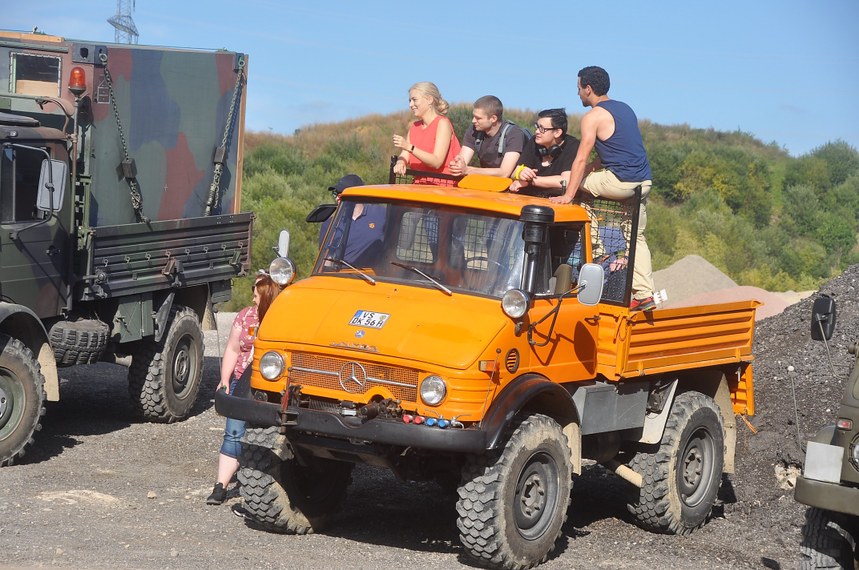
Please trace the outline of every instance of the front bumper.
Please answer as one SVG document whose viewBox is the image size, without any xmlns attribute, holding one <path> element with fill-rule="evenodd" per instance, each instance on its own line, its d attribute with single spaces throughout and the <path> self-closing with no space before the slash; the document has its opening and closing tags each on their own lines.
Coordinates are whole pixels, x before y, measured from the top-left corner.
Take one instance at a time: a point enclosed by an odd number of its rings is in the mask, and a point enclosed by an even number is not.
<svg viewBox="0 0 859 570">
<path fill-rule="evenodd" d="M 840 484 L 813 480 L 801 476 L 797 478 L 795 492 L 795 499 L 799 502 L 810 506 L 851 515 L 859 515 L 859 488 L 845 486 Z"/>
<path fill-rule="evenodd" d="M 428 427 L 424 425 L 406 424 L 396 419 L 382 418 L 364 419 L 359 417 L 341 416 L 333 413 L 291 406 L 283 413 L 280 404 L 258 401 L 251 397 L 249 388 L 250 374 L 249 369 L 239 381 L 233 395 L 219 390 L 215 396 L 215 408 L 218 413 L 226 417 L 242 420 L 259 427 L 279 427 L 286 436 L 301 440 L 302 445 L 313 446 L 313 436 L 320 436 L 319 446 L 326 446 L 321 438 L 330 438 L 348 441 L 416 448 L 426 450 L 462 453 L 480 453 L 486 450 L 487 441 L 486 432 L 477 428 L 464 429 Z"/>
</svg>

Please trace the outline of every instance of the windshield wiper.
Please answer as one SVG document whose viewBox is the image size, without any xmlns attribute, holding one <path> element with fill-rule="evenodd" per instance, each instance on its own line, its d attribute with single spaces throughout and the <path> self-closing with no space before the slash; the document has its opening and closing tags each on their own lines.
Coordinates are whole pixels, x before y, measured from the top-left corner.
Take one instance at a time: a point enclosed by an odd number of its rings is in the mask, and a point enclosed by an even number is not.
<svg viewBox="0 0 859 570">
<path fill-rule="evenodd" d="M 420 275 L 429 281 L 434 285 L 440 290 L 447 294 L 452 296 L 452 291 L 444 285 L 434 278 L 417 268 L 413 266 L 393 261 L 391 261 L 391 264 L 406 269 L 410 270 Z"/>
<path fill-rule="evenodd" d="M 341 264 L 346 266 L 353 270 L 357 273 L 365 280 L 372 285 L 376 285 L 376 280 L 372 277 L 356 267 L 342 259 L 327 257 L 324 261 L 329 261 L 335 263 Z"/>
</svg>

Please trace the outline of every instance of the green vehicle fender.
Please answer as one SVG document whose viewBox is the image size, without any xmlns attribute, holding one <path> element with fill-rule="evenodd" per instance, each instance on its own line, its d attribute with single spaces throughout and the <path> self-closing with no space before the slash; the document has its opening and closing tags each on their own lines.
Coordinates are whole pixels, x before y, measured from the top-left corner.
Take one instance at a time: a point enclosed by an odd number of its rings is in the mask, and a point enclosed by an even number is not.
<svg viewBox="0 0 859 570">
<path fill-rule="evenodd" d="M 36 355 L 45 379 L 45 389 L 48 401 L 59 401 L 59 380 L 56 363 L 53 351 L 48 340 L 48 334 L 42 322 L 31 309 L 19 304 L 0 302 L 0 332 L 17 339 L 25 345 Z"/>
</svg>

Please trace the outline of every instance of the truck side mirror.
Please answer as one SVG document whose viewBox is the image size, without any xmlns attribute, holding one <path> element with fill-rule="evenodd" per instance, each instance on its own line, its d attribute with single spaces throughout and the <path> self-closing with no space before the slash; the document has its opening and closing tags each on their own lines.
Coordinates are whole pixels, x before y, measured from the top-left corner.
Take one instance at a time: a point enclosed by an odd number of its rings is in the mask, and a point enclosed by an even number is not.
<svg viewBox="0 0 859 570">
<path fill-rule="evenodd" d="M 306 222 L 311 223 L 320 223 L 328 219 L 336 209 L 337 205 L 335 204 L 323 204 L 314 208 L 306 217 Z"/>
<path fill-rule="evenodd" d="M 836 307 L 834 299 L 822 293 L 814 302 L 812 311 L 811 328 L 811 338 L 814 340 L 829 340 L 833 334 L 836 322 Z"/>
<path fill-rule="evenodd" d="M 581 304 L 588 306 L 592 306 L 598 304 L 602 296 L 604 281 L 604 270 L 602 266 L 592 263 L 587 263 L 581 267 L 578 282 L 578 299 Z"/>
<path fill-rule="evenodd" d="M 44 159 L 41 166 L 38 191 L 36 205 L 39 210 L 46 212 L 53 212 L 61 210 L 67 181 L 67 173 L 68 169 L 67 165 L 64 161 L 52 159 Z"/>
</svg>

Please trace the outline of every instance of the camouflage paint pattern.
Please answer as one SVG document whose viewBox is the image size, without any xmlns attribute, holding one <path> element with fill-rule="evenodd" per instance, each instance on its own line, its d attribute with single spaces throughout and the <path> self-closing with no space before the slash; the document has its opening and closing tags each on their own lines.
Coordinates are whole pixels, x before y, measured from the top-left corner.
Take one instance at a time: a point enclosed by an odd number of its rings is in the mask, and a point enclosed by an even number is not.
<svg viewBox="0 0 859 570">
<path fill-rule="evenodd" d="M 246 66 L 246 55 L 225 51 L 209 51 L 117 44 L 95 44 L 39 34 L 0 32 L 0 111 L 26 114 L 37 118 L 43 125 L 72 131 L 71 121 L 66 119 L 58 104 L 49 103 L 39 107 L 35 98 L 9 92 L 13 84 L 12 54 L 26 53 L 59 60 L 59 82 L 55 96 L 64 101 L 68 110 L 74 106 L 74 97 L 67 88 L 70 70 L 77 65 L 84 70 L 87 88 L 81 104 L 80 152 L 83 159 L 79 175 L 91 185 L 90 205 L 85 225 L 96 226 L 136 223 L 137 219 L 129 195 L 130 189 L 120 170 L 124 155 L 105 70 L 109 71 L 122 131 L 126 141 L 128 154 L 134 160 L 145 215 L 154 221 L 203 216 L 213 175 L 215 149 L 221 145 L 240 66 Z M 246 85 L 243 80 L 234 115 L 231 139 L 227 150 L 218 205 L 212 214 L 231 213 L 239 210 L 242 151 L 240 134 L 243 130 Z M 106 55 L 106 65 L 102 64 L 100 54 Z"/>
</svg>

